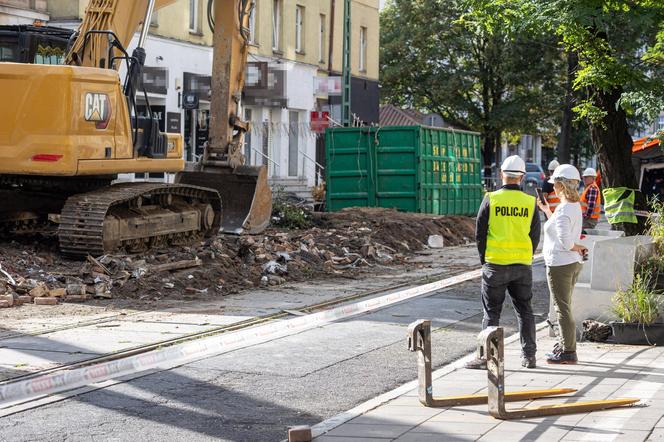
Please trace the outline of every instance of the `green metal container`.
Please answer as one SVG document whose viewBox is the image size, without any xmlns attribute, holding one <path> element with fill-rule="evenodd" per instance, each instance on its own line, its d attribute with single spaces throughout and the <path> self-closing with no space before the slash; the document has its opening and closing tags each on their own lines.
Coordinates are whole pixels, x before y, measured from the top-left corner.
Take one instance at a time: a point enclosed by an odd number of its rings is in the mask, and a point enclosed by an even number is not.
<svg viewBox="0 0 664 442">
<path fill-rule="evenodd" d="M 479 133 L 417 126 L 395 126 L 395 127 L 329 128 L 326 133 L 326 205 L 328 211 L 336 211 L 348 207 L 373 207 L 394 208 L 401 211 L 445 215 L 475 215 L 483 198 L 480 157 L 481 145 Z"/>
</svg>

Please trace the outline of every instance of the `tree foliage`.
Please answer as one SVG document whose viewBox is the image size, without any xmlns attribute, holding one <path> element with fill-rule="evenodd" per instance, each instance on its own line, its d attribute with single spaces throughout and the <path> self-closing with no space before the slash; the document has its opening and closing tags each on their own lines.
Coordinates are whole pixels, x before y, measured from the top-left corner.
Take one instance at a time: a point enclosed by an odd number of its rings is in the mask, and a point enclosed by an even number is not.
<svg viewBox="0 0 664 442">
<path fill-rule="evenodd" d="M 557 35 L 565 51 L 576 53 L 579 62 L 574 81 L 574 88 L 583 93 L 583 98 L 574 109 L 578 118 L 584 120 L 589 124 L 592 143 L 602 165 L 604 185 L 612 187 L 622 186 L 636 188 L 637 182 L 631 160 L 632 141 L 628 131 L 630 121 L 638 117 L 651 119 L 664 108 L 664 2 L 660 0 L 469 0 L 478 8 L 503 18 L 513 29 L 527 29 L 547 35 Z M 627 231 L 635 231 L 629 225 Z"/>
<path fill-rule="evenodd" d="M 564 61 L 560 55 L 555 36 L 531 33 L 511 26 L 512 18 L 480 8 L 465 0 L 393 0 L 381 13 L 381 80 L 383 101 L 400 106 L 408 106 L 440 114 L 448 122 L 458 127 L 480 131 L 485 141 L 484 150 L 485 164 L 491 164 L 493 148 L 498 147 L 501 135 L 552 130 L 556 125 L 557 114 L 561 105 Z"/>
</svg>

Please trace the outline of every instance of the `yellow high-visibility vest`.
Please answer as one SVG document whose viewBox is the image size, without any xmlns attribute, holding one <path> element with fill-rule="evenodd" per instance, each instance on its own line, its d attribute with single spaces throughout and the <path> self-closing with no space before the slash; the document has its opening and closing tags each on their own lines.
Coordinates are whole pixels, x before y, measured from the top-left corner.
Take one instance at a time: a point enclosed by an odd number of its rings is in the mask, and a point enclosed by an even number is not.
<svg viewBox="0 0 664 442">
<path fill-rule="evenodd" d="M 532 265 L 533 249 L 530 233 L 531 225 L 535 210 L 535 198 L 521 191 L 502 189 L 488 194 L 490 210 L 486 252 L 485 257 L 486 262 L 501 265 L 521 264 Z"/>
</svg>

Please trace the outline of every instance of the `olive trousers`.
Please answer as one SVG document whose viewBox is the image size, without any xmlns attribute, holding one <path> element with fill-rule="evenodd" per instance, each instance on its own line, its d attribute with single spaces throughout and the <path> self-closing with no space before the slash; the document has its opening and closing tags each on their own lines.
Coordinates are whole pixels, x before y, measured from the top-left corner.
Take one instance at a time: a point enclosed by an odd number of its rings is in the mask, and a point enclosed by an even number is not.
<svg viewBox="0 0 664 442">
<path fill-rule="evenodd" d="M 558 321 L 561 338 L 564 351 L 576 351 L 576 328 L 572 312 L 572 294 L 582 268 L 582 264 L 578 263 L 573 263 L 568 265 L 547 267 L 547 278 L 549 289 L 552 295 L 555 310 L 557 314 Z"/>
</svg>

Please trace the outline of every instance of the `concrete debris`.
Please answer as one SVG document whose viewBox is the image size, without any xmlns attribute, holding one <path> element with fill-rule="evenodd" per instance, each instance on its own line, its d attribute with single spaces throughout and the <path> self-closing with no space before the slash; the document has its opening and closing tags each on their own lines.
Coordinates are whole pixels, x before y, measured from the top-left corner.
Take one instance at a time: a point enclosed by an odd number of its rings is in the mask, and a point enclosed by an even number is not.
<svg viewBox="0 0 664 442">
<path fill-rule="evenodd" d="M 54 297 L 41 297 L 37 298 L 34 298 L 34 304 L 39 305 L 57 305 L 58 303 L 58 298 Z"/>
<path fill-rule="evenodd" d="M 108 303 L 110 299 L 134 299 L 150 302 L 156 299 L 208 299 L 253 288 L 278 286 L 288 282 L 335 276 L 353 277 L 376 267 L 387 267 L 407 263 L 412 255 L 428 248 L 463 244 L 474 235 L 474 220 L 463 217 L 440 217 L 405 213 L 384 209 L 353 208 L 334 213 L 311 213 L 312 226 L 305 229 L 283 229 L 271 228 L 262 234 L 253 236 L 219 235 L 188 246 L 172 246 L 138 255 L 114 254 L 87 258 L 84 262 L 67 260 L 58 253 L 57 239 L 18 243 L 0 244 L 0 295 L 15 294 L 17 301 L 27 304 L 38 298 L 54 298 L 66 301 Z"/>
<path fill-rule="evenodd" d="M 150 271 L 155 273 L 168 271 L 188 269 L 201 266 L 203 262 L 197 257 L 193 260 L 187 260 L 156 265 L 150 266 Z"/>
<path fill-rule="evenodd" d="M 49 292 L 49 290 L 46 284 L 44 283 L 40 283 L 36 285 L 31 289 L 28 292 L 31 297 L 35 298 L 44 297 L 48 296 Z"/>
<path fill-rule="evenodd" d="M 49 290 L 48 295 L 49 297 L 53 297 L 60 298 L 66 296 L 67 293 L 66 288 L 55 288 L 57 289 L 53 289 Z"/>
<path fill-rule="evenodd" d="M 288 269 L 286 265 L 280 264 L 276 261 L 270 261 L 263 265 L 262 269 L 264 274 L 279 274 L 283 275 L 288 273 Z"/>
<path fill-rule="evenodd" d="M 0 297 L 0 302 L 3 302 L 7 303 L 7 307 L 11 307 L 14 305 L 15 301 L 14 296 L 12 295 L 3 295 L 1 296 Z"/>
<path fill-rule="evenodd" d="M 27 295 L 19 295 L 18 298 L 22 305 L 23 304 L 29 304 L 33 303 L 33 299 L 31 296 Z"/>
<path fill-rule="evenodd" d="M 66 287 L 66 293 L 67 297 L 76 296 L 85 296 L 86 294 L 86 286 L 83 284 L 68 284 Z"/>
<path fill-rule="evenodd" d="M 445 248 L 444 247 L 444 238 L 440 235 L 430 235 L 427 242 L 428 247 L 435 249 Z"/>
</svg>

